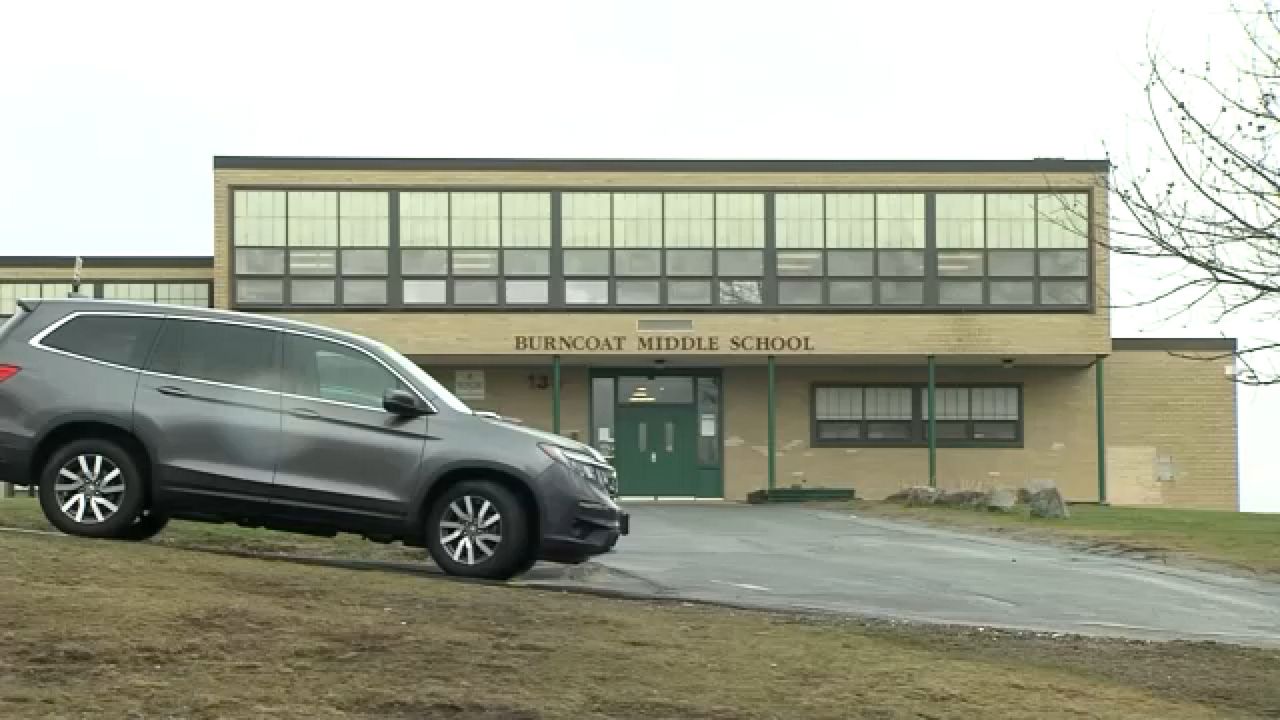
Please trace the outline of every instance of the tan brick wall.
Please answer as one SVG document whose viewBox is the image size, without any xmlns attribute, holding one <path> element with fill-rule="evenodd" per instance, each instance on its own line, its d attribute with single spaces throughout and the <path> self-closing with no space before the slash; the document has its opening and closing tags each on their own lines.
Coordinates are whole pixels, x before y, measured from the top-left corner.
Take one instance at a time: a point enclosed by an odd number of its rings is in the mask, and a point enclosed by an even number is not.
<svg viewBox="0 0 1280 720">
<path fill-rule="evenodd" d="M 484 172 L 293 170 L 254 170 L 218 169 L 214 179 L 214 306 L 230 307 L 230 187 L 235 186 L 430 186 L 575 187 L 701 187 L 849 188 L 899 190 L 940 188 L 1011 189 L 1091 189 L 1093 201 L 1095 239 L 1107 233 L 1106 190 L 1101 176 L 1087 173 L 860 173 L 638 173 Z M 1102 354 L 1110 350 L 1110 327 L 1107 306 L 1108 269 L 1106 252 L 1095 252 L 1097 314 L 997 315 L 893 315 L 893 333 L 885 333 L 885 316 L 849 315 L 828 318 L 799 315 L 718 316 L 720 327 L 765 334 L 785 326 L 803 334 L 822 335 L 829 352 L 873 354 L 888 352 Z M 474 352 L 510 352 L 511 334 L 555 334 L 564 329 L 563 316 L 522 314 L 512 317 L 476 314 L 418 316 L 417 327 L 439 323 L 444 336 L 475 332 L 478 338 L 501 338 L 497 344 Z M 584 316 L 584 333 L 632 332 L 634 316 L 588 316 Z M 366 327 L 389 336 L 407 334 L 382 327 L 378 320 L 334 320 L 330 315 L 320 322 Z M 441 353 L 438 345 L 428 352 Z"/>
<path fill-rule="evenodd" d="M 97 267 L 86 265 L 82 273 L 82 279 L 86 282 L 94 282 L 102 280 L 140 280 L 184 282 L 212 280 L 212 272 L 211 268 L 173 267 Z M 64 268 L 40 267 L 0 267 L 0 280 L 36 280 L 58 282 L 71 282 L 72 269 L 69 265 Z"/>
<path fill-rule="evenodd" d="M 488 366 L 478 365 L 450 366 L 435 364 L 423 364 L 424 368 L 446 387 L 454 390 L 456 370 L 484 370 L 486 389 L 484 399 L 463 399 L 472 409 L 492 411 L 528 426 L 548 431 L 552 430 L 553 402 L 550 384 L 547 388 L 530 387 L 529 375 L 551 377 L 551 368 L 547 366 Z M 589 438 L 588 415 L 588 369 L 580 367 L 562 367 L 561 434 L 585 441 Z"/>
<path fill-rule="evenodd" d="M 971 369 L 939 367 L 938 383 L 1007 382 L 1022 383 L 1025 421 L 1023 448 L 940 448 L 937 453 L 939 487 L 950 489 L 988 488 L 995 486 L 1019 487 L 1032 479 L 1053 479 L 1071 501 L 1096 501 L 1096 437 L 1092 369 L 1084 368 Z M 928 482 L 928 454 L 925 448 L 815 448 L 810 446 L 810 388 L 814 382 L 925 382 L 925 369 L 796 368 L 780 367 L 777 373 L 777 482 L 780 487 L 794 485 L 855 488 L 861 497 L 881 498 L 900 488 Z M 767 487 L 767 424 L 766 369 L 758 367 L 726 368 L 725 381 L 726 497 L 741 500 L 750 491 Z"/>
<path fill-rule="evenodd" d="M 1106 360 L 1105 378 L 1109 500 L 1116 505 L 1145 505 L 1238 510 L 1236 385 L 1223 371 L 1230 360 L 1198 360 L 1175 357 L 1161 350 L 1118 351 Z M 1161 480 L 1162 473 L 1172 478 Z"/>
</svg>

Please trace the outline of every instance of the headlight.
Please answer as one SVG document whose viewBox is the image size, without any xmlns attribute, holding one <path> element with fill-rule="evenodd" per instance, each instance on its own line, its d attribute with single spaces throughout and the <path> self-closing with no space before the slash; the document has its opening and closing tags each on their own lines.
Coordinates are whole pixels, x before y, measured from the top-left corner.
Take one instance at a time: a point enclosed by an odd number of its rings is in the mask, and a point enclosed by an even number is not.
<svg viewBox="0 0 1280 720">
<path fill-rule="evenodd" d="M 608 464 L 603 462 L 594 454 L 590 454 L 550 444 L 541 445 L 544 452 L 554 460 L 567 468 L 576 476 L 582 480 L 601 488 L 612 495 L 615 491 L 613 484 L 614 471 Z"/>
</svg>

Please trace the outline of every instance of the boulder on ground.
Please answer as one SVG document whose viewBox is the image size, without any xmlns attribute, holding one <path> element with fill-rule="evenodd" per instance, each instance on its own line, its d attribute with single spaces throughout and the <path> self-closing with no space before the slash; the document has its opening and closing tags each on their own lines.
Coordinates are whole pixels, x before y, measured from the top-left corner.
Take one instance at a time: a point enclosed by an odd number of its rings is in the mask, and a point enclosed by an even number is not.
<svg viewBox="0 0 1280 720">
<path fill-rule="evenodd" d="M 885 498 L 887 502 L 902 503 L 909 507 L 930 505 L 935 504 L 942 493 L 936 488 L 924 486 L 912 486 L 898 491 Z"/>
<path fill-rule="evenodd" d="M 1020 504 L 1029 504 L 1032 494 L 1030 490 L 1024 487 L 1019 487 L 1016 492 L 1017 502 Z"/>
<path fill-rule="evenodd" d="M 986 495 L 985 505 L 987 509 L 992 511 L 1007 512 L 1011 511 L 1018 503 L 1018 496 L 1013 490 L 1006 488 L 996 488 Z"/>
<path fill-rule="evenodd" d="M 956 491 L 943 493 L 936 499 L 937 504 L 953 507 L 976 507 L 980 506 L 986 502 L 987 493 L 980 491 L 974 491 Z"/>
<path fill-rule="evenodd" d="M 1029 503 L 1031 516 L 1043 518 L 1066 518 L 1070 516 L 1067 506 L 1059 490 L 1055 487 L 1042 489 L 1032 493 Z"/>
</svg>

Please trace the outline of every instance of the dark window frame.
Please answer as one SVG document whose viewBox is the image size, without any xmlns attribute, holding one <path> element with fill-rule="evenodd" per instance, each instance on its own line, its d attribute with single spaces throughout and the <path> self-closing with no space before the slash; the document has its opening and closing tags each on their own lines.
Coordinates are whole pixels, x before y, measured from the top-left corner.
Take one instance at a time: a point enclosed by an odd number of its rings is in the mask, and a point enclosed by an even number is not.
<svg viewBox="0 0 1280 720">
<path fill-rule="evenodd" d="M 809 395 L 810 448 L 928 448 L 927 419 L 922 403 L 926 402 L 927 384 L 916 382 L 891 382 L 869 383 L 847 382 L 815 382 L 810 384 Z M 912 392 L 911 438 L 898 441 L 866 438 L 867 423 L 878 421 L 864 418 L 857 420 L 819 420 L 817 416 L 817 398 L 819 389 L 854 388 L 864 390 L 872 388 L 910 388 Z M 1024 382 L 949 382 L 935 384 L 936 389 L 951 388 L 999 388 L 1014 389 L 1017 394 L 1017 421 L 993 421 L 998 422 L 1016 422 L 1016 437 L 1012 440 L 989 440 L 972 438 L 973 422 L 986 422 L 971 417 L 966 421 L 968 438 L 962 439 L 949 439 L 938 437 L 937 448 L 1023 448 L 1025 441 L 1025 393 Z M 818 427 L 824 422 L 860 423 L 860 439 L 822 439 Z"/>
</svg>

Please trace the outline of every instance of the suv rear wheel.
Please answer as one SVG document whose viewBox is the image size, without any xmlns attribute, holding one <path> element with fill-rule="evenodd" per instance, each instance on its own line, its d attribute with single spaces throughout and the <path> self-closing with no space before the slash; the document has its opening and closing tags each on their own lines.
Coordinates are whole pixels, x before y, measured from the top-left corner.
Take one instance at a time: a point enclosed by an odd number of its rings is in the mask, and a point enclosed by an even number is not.
<svg viewBox="0 0 1280 720">
<path fill-rule="evenodd" d="M 101 538 L 119 538 L 138 519 L 142 509 L 145 491 L 141 474 L 132 456 L 113 441 L 97 438 L 88 438 L 74 441 L 57 450 L 49 459 L 40 478 L 39 496 L 43 512 L 50 523 L 63 532 L 77 536 Z"/>
<path fill-rule="evenodd" d="M 525 509 L 516 497 L 499 483 L 485 480 L 468 480 L 456 484 L 442 494 L 429 511 L 426 526 L 426 545 L 434 561 L 448 574 L 468 577 L 503 580 L 509 579 L 519 572 L 528 554 L 528 520 Z"/>
</svg>

